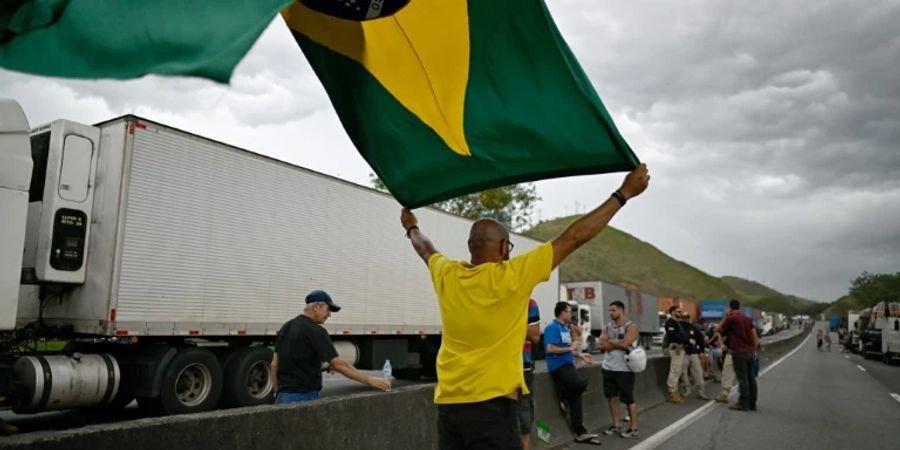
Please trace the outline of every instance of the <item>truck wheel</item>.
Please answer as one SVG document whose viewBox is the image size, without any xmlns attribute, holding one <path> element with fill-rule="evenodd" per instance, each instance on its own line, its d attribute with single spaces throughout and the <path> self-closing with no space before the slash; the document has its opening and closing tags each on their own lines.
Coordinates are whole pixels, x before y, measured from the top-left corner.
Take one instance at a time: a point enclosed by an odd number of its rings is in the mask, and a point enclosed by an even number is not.
<svg viewBox="0 0 900 450">
<path fill-rule="evenodd" d="M 270 365 L 273 354 L 265 345 L 255 347 L 247 347 L 236 350 L 228 357 L 223 370 L 224 382 L 221 404 L 225 407 L 254 406 L 264 404 L 271 404 L 273 400 L 273 394 Z"/>
<path fill-rule="evenodd" d="M 209 350 L 192 347 L 181 349 L 173 358 L 166 368 L 161 381 L 160 390 L 160 396 L 155 398 L 138 398 L 141 407 L 151 413 L 158 414 L 179 414 L 209 411 L 214 409 L 222 392 L 223 382 L 222 368 L 217 358 Z"/>
</svg>

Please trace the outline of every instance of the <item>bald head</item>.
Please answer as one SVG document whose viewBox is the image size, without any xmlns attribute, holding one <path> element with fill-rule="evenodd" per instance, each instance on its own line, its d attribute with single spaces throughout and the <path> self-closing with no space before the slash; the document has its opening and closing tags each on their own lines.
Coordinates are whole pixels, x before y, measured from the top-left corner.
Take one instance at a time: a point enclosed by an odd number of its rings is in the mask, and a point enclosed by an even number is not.
<svg viewBox="0 0 900 450">
<path fill-rule="evenodd" d="M 482 219 L 477 221 L 472 225 L 468 242 L 473 264 L 479 264 L 485 262 L 499 262 L 509 258 L 509 232 L 505 226 L 499 222 L 493 219 Z"/>
</svg>

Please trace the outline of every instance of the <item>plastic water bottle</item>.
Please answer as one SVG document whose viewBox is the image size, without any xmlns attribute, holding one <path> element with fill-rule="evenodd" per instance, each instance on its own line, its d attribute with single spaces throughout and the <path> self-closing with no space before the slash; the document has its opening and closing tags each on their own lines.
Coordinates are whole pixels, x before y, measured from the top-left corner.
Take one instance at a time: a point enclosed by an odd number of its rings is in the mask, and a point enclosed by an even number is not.
<svg viewBox="0 0 900 450">
<path fill-rule="evenodd" d="M 389 359 L 386 359 L 382 369 L 384 378 L 389 379 L 391 378 L 392 374 L 392 367 Z"/>
</svg>

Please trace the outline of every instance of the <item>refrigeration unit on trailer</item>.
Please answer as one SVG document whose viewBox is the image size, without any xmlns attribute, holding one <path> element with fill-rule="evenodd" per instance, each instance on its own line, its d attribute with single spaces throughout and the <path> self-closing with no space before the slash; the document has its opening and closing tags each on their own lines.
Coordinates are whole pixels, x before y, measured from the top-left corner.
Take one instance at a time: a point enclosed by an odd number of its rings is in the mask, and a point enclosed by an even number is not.
<svg viewBox="0 0 900 450">
<path fill-rule="evenodd" d="M 162 413 L 205 411 L 221 405 L 253 405 L 271 402 L 270 347 L 281 325 L 301 312 L 305 294 L 323 288 L 343 307 L 325 325 L 342 356 L 361 369 L 378 369 L 390 358 L 396 377 L 432 376 L 441 334 L 440 314 L 427 268 L 411 247 L 399 223 L 399 204 L 388 195 L 144 119 L 127 115 L 91 127 L 62 119 L 30 131 L 18 104 L 0 101 L 0 354 L 0 406 L 26 412 L 99 405 L 124 405 L 136 397 L 141 406 Z M 466 241 L 472 221 L 425 207 L 418 212 L 419 224 L 439 249 L 452 258 L 468 259 Z M 550 280 L 534 289 L 543 315 L 550 317 L 559 292 L 556 270 Z M 39 339 L 57 339 L 67 343 L 63 351 L 39 353 L 28 349 Z M 541 242 L 514 234 L 517 253 L 529 250 Z"/>
</svg>

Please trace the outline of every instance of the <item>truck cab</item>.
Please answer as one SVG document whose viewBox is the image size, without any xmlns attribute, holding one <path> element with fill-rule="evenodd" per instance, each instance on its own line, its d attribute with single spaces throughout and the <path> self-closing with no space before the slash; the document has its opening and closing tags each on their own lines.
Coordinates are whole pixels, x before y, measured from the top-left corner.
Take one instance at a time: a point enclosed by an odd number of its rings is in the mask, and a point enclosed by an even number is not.
<svg viewBox="0 0 900 450">
<path fill-rule="evenodd" d="M 867 359 L 873 359 L 883 357 L 882 335 L 882 331 L 887 323 L 888 307 L 885 302 L 878 302 L 871 310 L 862 332 L 860 346 L 862 356 Z"/>
<path fill-rule="evenodd" d="M 568 301 L 573 311 L 572 320 L 572 326 L 579 326 L 583 330 L 580 339 L 580 348 L 584 351 L 592 353 L 597 349 L 597 338 L 591 334 L 592 326 L 592 319 L 590 306 L 578 303 L 574 301 Z"/>
</svg>

